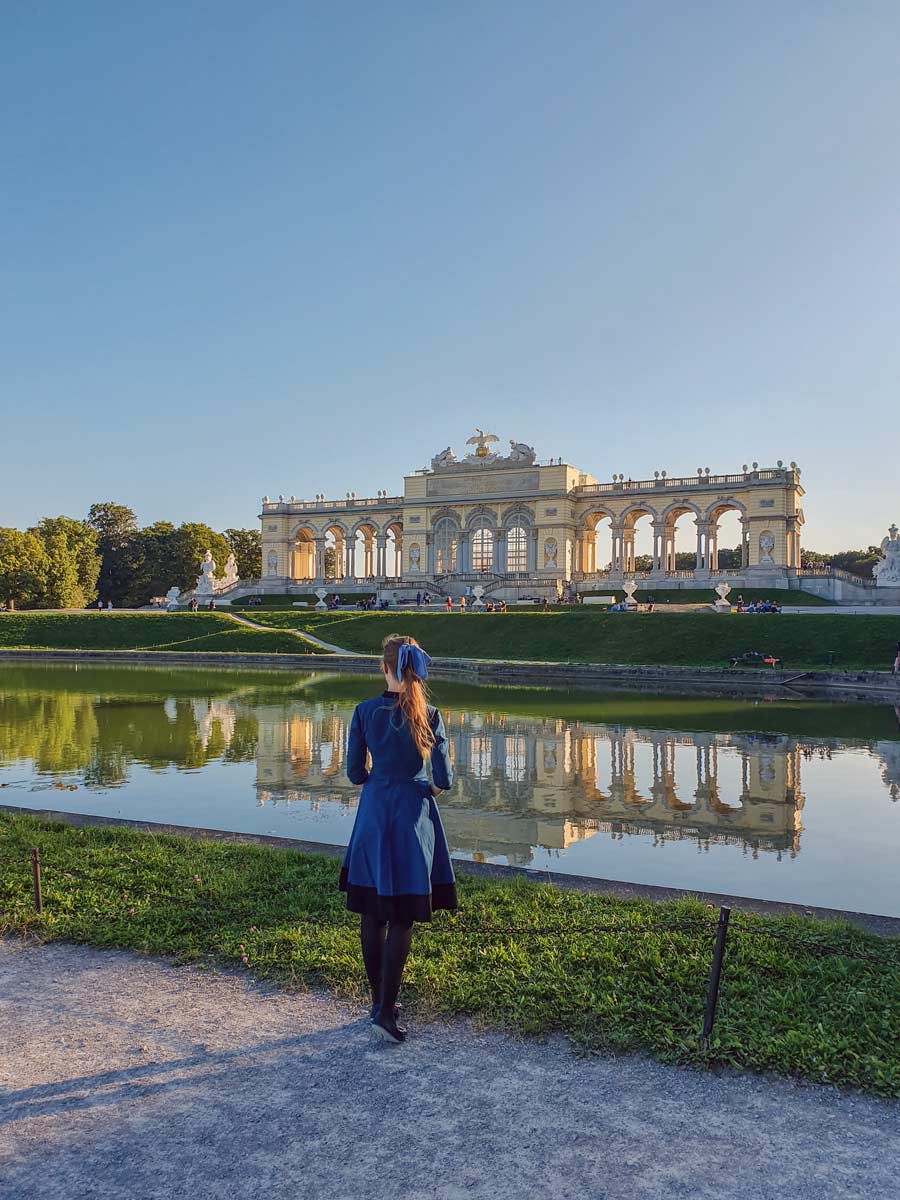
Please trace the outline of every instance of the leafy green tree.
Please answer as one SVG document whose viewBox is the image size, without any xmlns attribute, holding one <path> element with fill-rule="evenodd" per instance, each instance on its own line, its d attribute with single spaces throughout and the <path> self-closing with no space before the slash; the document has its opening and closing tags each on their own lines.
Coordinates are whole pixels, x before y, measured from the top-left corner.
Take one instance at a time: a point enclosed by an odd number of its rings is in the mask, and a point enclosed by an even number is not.
<svg viewBox="0 0 900 1200">
<path fill-rule="evenodd" d="M 813 568 L 835 567 L 846 571 L 865 579 L 872 579 L 872 569 L 882 556 L 878 546 L 870 546 L 866 549 L 848 550 L 829 554 L 817 552 L 804 547 L 801 550 L 801 562 L 804 567 Z"/>
<path fill-rule="evenodd" d="M 10 528 L 0 528 L 0 596 L 9 608 L 16 606 L 25 608 L 38 606 L 42 601 L 46 587 L 48 563 L 47 551 L 41 538 L 33 533 Z"/>
<path fill-rule="evenodd" d="M 261 550 L 261 535 L 259 530 L 229 528 L 224 531 L 224 536 L 235 558 L 239 577 L 243 580 L 259 578 L 262 573 Z"/>
<path fill-rule="evenodd" d="M 104 602 L 108 600 L 119 606 L 134 601 L 135 580 L 140 578 L 143 569 L 142 556 L 143 549 L 134 512 L 129 507 L 110 502 L 94 503 L 89 510 L 87 521 L 97 534 L 101 564 L 97 586 L 98 594 Z"/>
<path fill-rule="evenodd" d="M 135 582 L 134 590 L 140 595 L 140 604 L 155 596 L 163 596 L 174 583 L 183 586 L 175 577 L 179 551 L 179 534 L 174 524 L 167 521 L 157 521 L 143 528 L 139 535 L 142 547 L 142 559 L 141 570 Z"/>
<path fill-rule="evenodd" d="M 217 566 L 217 573 L 220 577 L 231 549 L 224 536 L 214 531 L 208 525 L 201 523 L 184 523 L 178 529 L 173 540 L 173 555 L 171 563 L 171 581 L 167 586 L 176 585 L 183 590 L 193 588 L 200 573 L 200 564 L 206 551 L 210 549 Z"/>
<path fill-rule="evenodd" d="M 77 560 L 64 533 L 54 531 L 42 539 L 46 551 L 47 563 L 44 592 L 41 598 L 42 605 L 51 608 L 81 608 L 85 607 L 83 591 L 79 583 Z"/>
<path fill-rule="evenodd" d="M 97 599 L 97 581 L 101 564 L 98 548 L 98 534 L 87 522 L 60 515 L 54 518 L 45 517 L 32 532 L 38 534 L 49 548 L 49 538 L 54 535 L 64 536 L 70 555 L 74 561 L 80 595 L 72 595 L 70 607 L 86 607 Z"/>
<path fill-rule="evenodd" d="M 741 546 L 732 549 L 720 547 L 718 550 L 718 569 L 725 570 L 736 570 L 741 568 Z"/>
</svg>

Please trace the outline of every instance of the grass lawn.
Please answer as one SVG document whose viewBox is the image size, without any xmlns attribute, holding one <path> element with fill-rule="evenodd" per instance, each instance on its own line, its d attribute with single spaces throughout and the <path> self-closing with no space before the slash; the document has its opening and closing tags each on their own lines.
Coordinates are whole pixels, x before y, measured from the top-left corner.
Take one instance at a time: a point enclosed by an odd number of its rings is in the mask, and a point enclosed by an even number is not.
<svg viewBox="0 0 900 1200">
<path fill-rule="evenodd" d="M 254 619 L 274 628 L 292 628 L 308 631 L 328 642 L 361 653 L 377 654 L 387 633 L 402 632 L 416 637 L 433 656 L 634 664 L 726 666 L 731 655 L 752 649 L 777 655 L 791 668 L 824 667 L 831 652 L 836 669 L 890 669 L 900 633 L 900 618 L 880 615 L 766 615 L 698 613 L 631 614 L 564 608 L 547 612 L 508 612 L 504 614 L 419 612 L 257 613 Z"/>
<path fill-rule="evenodd" d="M 810 1080 L 853 1085 L 884 1095 L 900 1096 L 900 941 L 876 938 L 846 924 L 734 915 L 714 1036 L 707 1049 L 699 1042 L 715 915 L 696 900 L 657 904 L 569 892 L 524 880 L 496 881 L 461 878 L 462 914 L 438 914 L 432 928 L 418 927 L 404 987 L 404 1004 L 423 1015 L 461 1013 L 532 1035 L 560 1029 L 586 1050 L 646 1049 L 664 1060 L 696 1064 L 722 1064 L 795 1074 Z M 175 956 L 178 961 L 237 966 L 283 984 L 320 984 L 346 996 L 364 997 L 365 981 L 358 945 L 357 919 L 346 912 L 337 884 L 338 860 L 266 848 L 150 835 L 119 829 L 76 829 L 0 812 L 0 932 Z M 44 914 L 34 914 L 26 854 L 38 845 L 44 865 Z M 768 936 L 740 936 L 739 930 L 803 939 L 815 946 L 876 957 L 877 963 L 823 955 Z M 659 923 L 691 923 L 691 927 L 661 932 Z M 601 924 L 626 929 L 625 933 L 599 931 Z"/>
<path fill-rule="evenodd" d="M 125 614 L 105 613 L 64 614 L 49 612 L 24 612 L 0 615 L 0 648 L 119 649 L 154 651 L 190 651 L 305 654 L 318 652 L 316 647 L 282 630 L 259 632 L 238 624 L 226 615 L 214 613 Z"/>
</svg>

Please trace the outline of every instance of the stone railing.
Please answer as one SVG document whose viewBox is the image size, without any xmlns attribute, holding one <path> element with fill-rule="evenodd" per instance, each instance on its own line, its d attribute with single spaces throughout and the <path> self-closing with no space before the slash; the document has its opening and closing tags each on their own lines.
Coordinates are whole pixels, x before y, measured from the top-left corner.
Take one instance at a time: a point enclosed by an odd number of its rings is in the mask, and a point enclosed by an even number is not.
<svg viewBox="0 0 900 1200">
<path fill-rule="evenodd" d="M 840 568 L 827 566 L 825 567 L 811 567 L 798 569 L 796 574 L 800 577 L 822 577 L 838 579 L 864 587 L 874 588 L 876 584 L 875 578 L 866 578 Z"/>
<path fill-rule="evenodd" d="M 685 477 L 661 477 L 648 480 L 625 480 L 606 483 L 576 485 L 573 491 L 577 498 L 602 494 L 627 495 L 646 492 L 662 492 L 674 490 L 701 490 L 739 485 L 743 486 L 776 481 L 786 483 L 795 482 L 795 470 L 788 468 L 756 469 L 734 474 L 701 475 Z"/>
<path fill-rule="evenodd" d="M 338 500 L 304 501 L 283 501 L 267 502 L 262 504 L 262 512 L 269 513 L 285 510 L 289 512 L 378 507 L 395 507 L 402 505 L 404 497 L 400 496 L 385 496 L 372 498 L 353 498 Z"/>
</svg>

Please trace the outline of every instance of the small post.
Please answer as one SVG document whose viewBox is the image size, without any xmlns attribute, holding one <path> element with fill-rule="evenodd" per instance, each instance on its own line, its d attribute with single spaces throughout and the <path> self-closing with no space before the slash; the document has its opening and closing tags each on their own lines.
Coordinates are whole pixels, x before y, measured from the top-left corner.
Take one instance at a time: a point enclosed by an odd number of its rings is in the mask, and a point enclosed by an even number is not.
<svg viewBox="0 0 900 1200">
<path fill-rule="evenodd" d="M 41 873 L 39 848 L 33 848 L 31 852 L 31 858 L 34 893 L 34 903 L 35 909 L 38 914 L 42 914 L 43 907 L 42 902 Z"/>
<path fill-rule="evenodd" d="M 720 983 L 731 910 L 727 907 L 721 907 L 717 925 L 714 952 L 708 984 L 702 1038 L 705 1043 L 711 1035 L 715 1019 Z"/>
</svg>

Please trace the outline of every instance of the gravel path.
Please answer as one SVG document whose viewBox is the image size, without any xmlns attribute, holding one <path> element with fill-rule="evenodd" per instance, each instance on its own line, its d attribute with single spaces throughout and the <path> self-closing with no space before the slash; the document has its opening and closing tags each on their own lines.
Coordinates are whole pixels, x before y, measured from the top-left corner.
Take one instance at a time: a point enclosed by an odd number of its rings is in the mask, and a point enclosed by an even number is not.
<svg viewBox="0 0 900 1200">
<path fill-rule="evenodd" d="M 676 1070 L 635 1056 L 580 1059 L 560 1041 L 524 1042 L 502 1034 L 475 1034 L 463 1023 L 420 1027 L 402 1049 L 374 1042 L 361 1010 L 319 994 L 290 994 L 255 986 L 246 976 L 183 968 L 121 952 L 58 944 L 39 947 L 0 939 L 0 1197 L 4 1200 L 111 1198 L 118 1200 L 256 1200 L 360 1200 L 572 1198 L 598 1200 L 690 1197 L 694 1200 L 821 1200 L 895 1195 L 900 1148 L 900 1105 L 767 1079 Z"/>
</svg>

